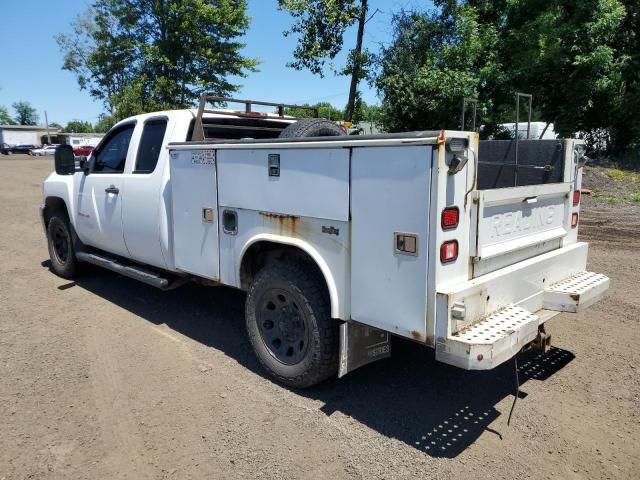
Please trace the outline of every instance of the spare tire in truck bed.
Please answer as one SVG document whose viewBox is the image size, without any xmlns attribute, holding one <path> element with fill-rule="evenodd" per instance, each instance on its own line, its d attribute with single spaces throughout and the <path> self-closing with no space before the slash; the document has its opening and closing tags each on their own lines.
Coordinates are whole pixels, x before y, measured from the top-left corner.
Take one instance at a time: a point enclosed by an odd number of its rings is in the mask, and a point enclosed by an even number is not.
<svg viewBox="0 0 640 480">
<path fill-rule="evenodd" d="M 345 132 L 337 125 L 333 122 L 329 120 L 317 118 L 308 118 L 299 120 L 289 125 L 279 134 L 279 138 L 290 138 L 313 137 L 338 136 L 345 135 Z"/>
</svg>

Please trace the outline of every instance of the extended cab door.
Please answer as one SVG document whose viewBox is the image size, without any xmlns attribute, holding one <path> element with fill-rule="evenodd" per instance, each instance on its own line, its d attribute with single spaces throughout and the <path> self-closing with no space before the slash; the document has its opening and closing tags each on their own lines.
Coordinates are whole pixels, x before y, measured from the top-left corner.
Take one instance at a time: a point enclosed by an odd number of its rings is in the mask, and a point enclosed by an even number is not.
<svg viewBox="0 0 640 480">
<path fill-rule="evenodd" d="M 123 175 L 127 158 L 131 155 L 130 148 L 131 139 L 136 123 L 129 123 L 120 126 L 110 131 L 98 147 L 92 154 L 89 175 L 81 175 L 78 187 L 78 202 L 76 226 L 79 235 L 85 244 L 125 257 L 129 257 L 129 253 L 126 247 L 123 234 L 122 215 L 122 202 L 124 195 Z"/>
<path fill-rule="evenodd" d="M 152 116 L 137 125 L 138 131 L 134 137 L 135 161 L 124 176 L 127 194 L 123 201 L 123 220 L 125 241 L 131 256 L 136 261 L 162 268 L 167 268 L 161 248 L 160 230 L 166 223 L 160 222 L 160 217 L 163 213 L 160 207 L 162 197 L 168 197 L 169 192 L 163 192 L 163 179 L 168 153 L 166 145 L 171 135 L 174 123 L 165 116 Z"/>
</svg>

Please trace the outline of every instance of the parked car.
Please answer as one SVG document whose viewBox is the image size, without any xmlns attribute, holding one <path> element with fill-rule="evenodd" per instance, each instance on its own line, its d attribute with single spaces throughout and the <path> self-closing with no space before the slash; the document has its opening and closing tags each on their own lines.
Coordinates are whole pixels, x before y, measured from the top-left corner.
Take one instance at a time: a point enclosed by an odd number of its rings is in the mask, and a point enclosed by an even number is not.
<svg viewBox="0 0 640 480">
<path fill-rule="evenodd" d="M 2 148 L 2 153 L 6 155 L 17 154 L 30 154 L 32 150 L 40 148 L 40 145 L 28 144 L 18 144 L 20 145 L 15 145 L 8 147 Z"/>
<path fill-rule="evenodd" d="M 30 154 L 35 156 L 54 155 L 56 150 L 57 149 L 59 145 L 55 144 L 57 145 L 48 145 L 41 148 L 31 149 Z"/>
<path fill-rule="evenodd" d="M 75 147 L 73 148 L 73 152 L 75 156 L 89 156 L 94 149 L 96 147 L 87 145 L 81 145 L 83 146 Z"/>
</svg>

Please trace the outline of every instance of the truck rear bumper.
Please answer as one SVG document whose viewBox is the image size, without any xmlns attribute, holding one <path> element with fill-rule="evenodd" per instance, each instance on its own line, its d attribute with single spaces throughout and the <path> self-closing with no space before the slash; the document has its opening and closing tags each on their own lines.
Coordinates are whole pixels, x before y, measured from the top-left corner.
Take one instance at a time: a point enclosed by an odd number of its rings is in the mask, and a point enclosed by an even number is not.
<svg viewBox="0 0 640 480">
<path fill-rule="evenodd" d="M 609 278 L 600 274 L 585 271 L 587 247 L 585 243 L 578 243 L 528 260 L 470 281 L 447 292 L 438 294 L 438 319 L 436 325 L 436 359 L 465 369 L 484 370 L 493 368 L 507 360 L 536 338 L 539 325 L 561 312 L 577 312 L 605 297 L 609 286 Z"/>
</svg>

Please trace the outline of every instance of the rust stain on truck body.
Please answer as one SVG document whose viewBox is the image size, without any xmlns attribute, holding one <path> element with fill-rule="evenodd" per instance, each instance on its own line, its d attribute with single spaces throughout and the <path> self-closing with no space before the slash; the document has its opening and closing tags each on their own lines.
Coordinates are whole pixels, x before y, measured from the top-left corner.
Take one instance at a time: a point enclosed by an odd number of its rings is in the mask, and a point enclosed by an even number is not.
<svg viewBox="0 0 640 480">
<path fill-rule="evenodd" d="M 301 217 L 293 215 L 285 214 L 281 214 L 269 212 L 259 212 L 259 214 L 265 218 L 277 223 L 279 232 L 282 234 L 287 233 L 294 237 L 297 237 L 298 224 Z"/>
</svg>

